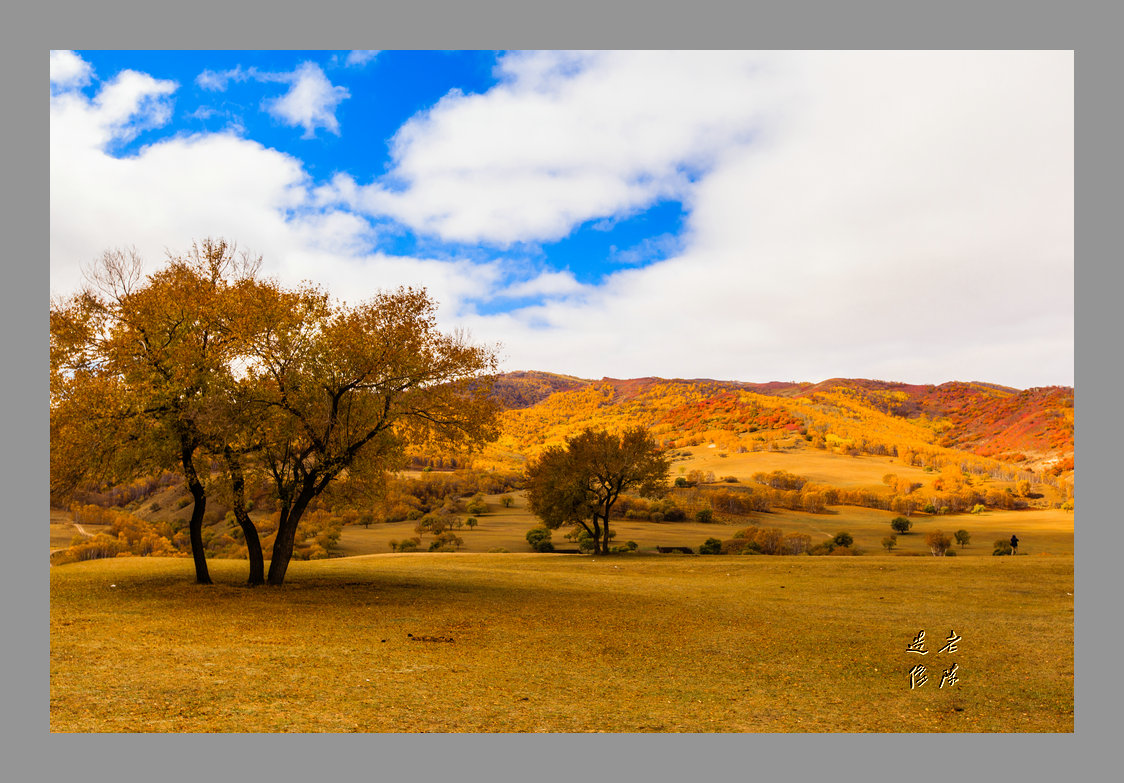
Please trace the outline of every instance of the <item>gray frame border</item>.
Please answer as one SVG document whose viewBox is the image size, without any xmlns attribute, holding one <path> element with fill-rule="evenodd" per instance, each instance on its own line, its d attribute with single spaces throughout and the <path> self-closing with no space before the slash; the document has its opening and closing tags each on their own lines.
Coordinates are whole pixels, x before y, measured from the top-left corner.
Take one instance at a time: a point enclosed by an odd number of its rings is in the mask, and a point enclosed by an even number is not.
<svg viewBox="0 0 1124 783">
<path fill-rule="evenodd" d="M 1077 167 L 1080 177 L 1076 278 L 1077 438 L 1081 443 L 1082 493 L 1079 515 L 1094 527 L 1077 542 L 1079 632 L 1076 734 L 1069 736 L 983 735 L 726 735 L 527 737 L 393 735 L 184 739 L 177 736 L 51 735 L 43 697 L 49 671 L 45 567 L 33 558 L 16 557 L 4 574 L 5 616 L 16 621 L 15 655 L 6 655 L 5 767 L 18 772 L 50 764 L 51 775 L 103 773 L 119 780 L 257 777 L 298 781 L 330 771 L 356 771 L 412 781 L 466 775 L 494 779 L 606 777 L 628 771 L 630 777 L 678 779 L 764 772 L 769 779 L 802 779 L 847 771 L 868 779 L 947 779 L 956 773 L 976 777 L 998 771 L 1040 779 L 1068 774 L 1082 760 L 1106 769 L 1116 684 L 1106 675 L 1114 638 L 1094 618 L 1115 618 L 1112 552 L 1119 537 L 1107 512 L 1119 423 L 1108 408 L 1121 329 L 1107 298 L 1119 289 L 1118 253 L 1109 230 L 1120 166 L 1109 135 L 1119 124 L 1114 75 L 1122 69 L 1106 33 L 1114 28 L 1093 3 L 967 2 L 854 2 L 846 4 L 795 2 L 762 9 L 707 0 L 690 4 L 632 1 L 551 3 L 490 0 L 470 4 L 428 0 L 382 7 L 332 0 L 311 5 L 218 2 L 209 0 L 163 9 L 133 0 L 81 5 L 67 1 L 8 13 L 3 82 L 16 107 L 5 135 L 4 225 L 10 245 L 5 293 L 5 352 L 17 366 L 5 391 L 11 437 L 4 455 L 16 512 L 8 533 L 13 552 L 37 551 L 42 540 L 27 521 L 42 512 L 47 472 L 45 334 L 19 325 L 44 322 L 36 297 L 49 290 L 43 224 L 48 222 L 44 94 L 27 75 L 49 48 L 336 48 L 344 42 L 366 48 L 940 48 L 1073 49 L 1077 68 Z M 38 121 L 20 121 L 38 105 Z"/>
</svg>

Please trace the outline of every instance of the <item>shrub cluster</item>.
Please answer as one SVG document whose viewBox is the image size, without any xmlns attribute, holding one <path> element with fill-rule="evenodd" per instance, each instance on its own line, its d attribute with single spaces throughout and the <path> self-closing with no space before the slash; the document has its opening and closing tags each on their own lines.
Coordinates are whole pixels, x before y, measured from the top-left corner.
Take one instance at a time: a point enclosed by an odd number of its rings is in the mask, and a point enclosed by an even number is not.
<svg viewBox="0 0 1124 783">
<path fill-rule="evenodd" d="M 698 553 L 701 555 L 722 554 L 722 541 L 716 538 L 710 537 L 698 548 Z"/>
<path fill-rule="evenodd" d="M 721 542 L 721 551 L 725 554 L 741 554 L 750 555 L 754 554 L 773 555 L 802 554 L 807 553 L 811 547 L 811 536 L 800 533 L 791 533 L 787 535 L 778 527 L 760 528 L 752 526 L 737 531 L 732 539 Z"/>
<path fill-rule="evenodd" d="M 801 490 L 808 480 L 805 477 L 793 474 L 783 470 L 775 470 L 770 473 L 761 472 L 755 473 L 752 477 L 754 482 L 767 486 L 773 489 L 788 490 Z"/>
<path fill-rule="evenodd" d="M 614 518 L 623 518 L 633 520 L 646 520 L 656 522 L 681 522 L 687 519 L 687 513 L 671 499 L 649 500 L 632 496 L 622 496 L 617 502 L 613 510 Z"/>
<path fill-rule="evenodd" d="M 430 544 L 429 551 L 455 551 L 463 545 L 463 539 L 450 531 L 445 531 L 436 535 L 434 539 Z"/>
<path fill-rule="evenodd" d="M 525 538 L 533 551 L 542 553 L 554 551 L 554 546 L 551 540 L 552 533 L 550 529 L 540 526 L 527 531 Z"/>
</svg>

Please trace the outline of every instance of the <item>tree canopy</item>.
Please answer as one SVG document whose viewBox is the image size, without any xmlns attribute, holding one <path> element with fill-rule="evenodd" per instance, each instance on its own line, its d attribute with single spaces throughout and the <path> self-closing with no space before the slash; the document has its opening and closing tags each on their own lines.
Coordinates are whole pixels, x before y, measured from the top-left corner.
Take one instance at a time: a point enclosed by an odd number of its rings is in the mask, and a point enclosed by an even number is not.
<svg viewBox="0 0 1124 783">
<path fill-rule="evenodd" d="M 51 355 L 51 488 L 55 496 L 66 495 L 82 483 L 123 479 L 153 470 L 174 467 L 181 471 L 194 502 L 189 528 L 197 582 L 210 583 L 201 536 L 209 471 L 196 468 L 198 451 L 217 448 L 224 418 L 216 403 L 230 382 L 230 367 L 237 354 L 233 328 L 237 290 L 252 282 L 261 262 L 222 240 L 204 240 L 183 256 L 172 256 L 160 271 L 145 277 L 136 251 L 108 251 L 87 272 L 87 286 L 74 297 L 52 303 L 50 321 Z"/>
<path fill-rule="evenodd" d="M 85 482 L 114 479 L 172 465 L 181 471 L 194 500 L 190 529 L 197 581 L 209 583 L 201 535 L 212 459 L 225 468 L 224 486 L 246 540 L 253 584 L 263 582 L 262 550 L 244 498 L 246 481 L 267 477 L 274 488 L 280 515 L 267 582 L 282 585 L 292 553 L 298 524 L 309 502 L 334 482 L 357 483 L 379 480 L 385 468 L 396 466 L 407 444 L 424 442 L 470 446 L 495 437 L 497 409 L 487 396 L 497 366 L 494 347 L 472 345 L 463 334 L 446 334 L 436 328 L 436 304 L 423 289 L 400 288 L 351 306 L 314 287 L 287 288 L 257 276 L 260 261 L 239 255 L 223 240 L 207 240 L 145 278 L 135 252 L 108 252 L 91 276 L 92 285 L 75 297 L 51 304 L 51 491 L 61 496 Z M 209 457 L 197 466 L 199 452 Z"/>
<path fill-rule="evenodd" d="M 332 304 L 322 292 L 310 288 L 293 291 L 262 289 L 261 296 L 247 305 L 245 375 L 240 381 L 249 409 L 261 417 L 256 433 L 261 463 L 274 484 L 281 514 L 267 582 L 281 584 L 292 553 L 296 527 L 309 502 L 347 471 L 349 482 L 367 478 L 400 460 L 406 443 L 478 444 L 496 436 L 496 405 L 487 397 L 488 384 L 479 382 L 496 372 L 494 349 L 473 345 L 461 334 L 445 334 L 436 329 L 435 304 L 423 290 L 406 288 L 380 293 L 366 303 L 354 306 Z"/>
<path fill-rule="evenodd" d="M 526 493 L 531 509 L 550 528 L 555 529 L 564 525 L 580 526 L 594 539 L 594 554 L 606 554 L 609 548 L 611 511 L 614 505 L 623 493 L 630 492 L 646 497 L 660 496 L 666 489 L 670 463 L 650 434 L 643 427 L 633 427 L 618 435 L 587 428 L 579 434 L 567 439 L 565 447 L 550 447 L 527 467 Z"/>
</svg>

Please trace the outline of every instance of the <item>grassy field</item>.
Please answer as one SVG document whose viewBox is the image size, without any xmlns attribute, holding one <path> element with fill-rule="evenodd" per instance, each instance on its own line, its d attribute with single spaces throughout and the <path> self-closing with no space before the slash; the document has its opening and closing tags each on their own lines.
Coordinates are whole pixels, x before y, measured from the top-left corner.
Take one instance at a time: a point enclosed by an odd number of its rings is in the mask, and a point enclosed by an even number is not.
<svg viewBox="0 0 1124 783">
<path fill-rule="evenodd" d="M 905 465 L 893 457 L 872 455 L 846 456 L 819 450 L 800 444 L 796 449 L 788 450 L 730 453 L 702 446 L 683 450 L 691 456 L 674 462 L 673 477 L 684 467 L 684 472 L 692 470 L 712 471 L 719 477 L 732 475 L 744 483 L 750 483 L 753 473 L 783 470 L 806 477 L 811 483 L 824 484 L 847 489 L 867 487 L 888 493 L 888 488 L 882 484 L 882 477 L 889 473 L 918 482 L 931 481 L 933 477 L 921 468 Z"/>
<path fill-rule="evenodd" d="M 81 538 L 80 533 L 73 523 L 73 516 L 70 512 L 57 509 L 50 509 L 50 551 L 69 547 L 76 538 Z M 110 532 L 110 525 L 85 525 L 84 528 L 88 534 L 95 535 L 100 532 Z"/>
<path fill-rule="evenodd" d="M 50 548 L 51 552 L 70 546 L 74 538 L 78 536 L 78 532 L 70 520 L 71 515 L 67 512 L 51 510 L 50 529 Z"/>
<path fill-rule="evenodd" d="M 897 513 L 851 506 L 831 506 L 825 515 L 783 510 L 732 517 L 719 514 L 719 523 L 660 523 L 613 518 L 614 543 L 637 542 L 641 552 L 654 552 L 657 546 L 688 546 L 695 549 L 709 538 L 730 539 L 738 529 L 750 526 L 780 528 L 785 533 L 807 533 L 815 544 L 845 530 L 854 537 L 856 548 L 866 554 L 884 553 L 881 540 L 891 533 L 890 522 Z M 993 542 L 1017 534 L 1020 540 L 1020 553 L 1032 555 L 1072 555 L 1074 550 L 1074 513 L 1060 510 L 1031 509 L 1016 511 L 995 511 L 939 517 L 915 514 L 911 533 L 898 536 L 894 556 L 929 555 L 924 534 L 938 528 L 949 534 L 963 528 L 972 535 L 968 547 L 953 547 L 959 557 L 991 556 Z M 528 509 L 522 492 L 511 492 L 512 507 L 503 507 L 500 494 L 485 496 L 490 511 L 476 516 L 479 523 L 475 529 L 461 528 L 455 532 L 463 538 L 463 551 L 485 553 L 499 547 L 514 553 L 531 551 L 525 540 L 526 531 L 542 523 Z M 344 526 L 336 553 L 343 556 L 391 553 L 390 541 L 413 537 L 415 522 L 403 521 L 398 523 Z M 50 517 L 50 551 L 67 547 L 78 534 L 69 512 L 52 509 Z M 566 530 L 554 531 L 555 547 L 570 550 L 577 545 L 564 539 Z M 109 532 L 109 526 L 85 525 L 87 533 Z M 422 543 L 424 549 L 432 537 L 425 536 Z"/>
<path fill-rule="evenodd" d="M 689 546 L 695 549 L 710 537 L 729 540 L 740 527 L 779 527 L 786 533 L 807 533 L 815 544 L 845 530 L 855 538 L 855 546 L 871 555 L 883 552 L 881 540 L 891 533 L 890 521 L 899 515 L 881 510 L 835 505 L 825 514 L 784 511 L 757 513 L 729 519 L 728 524 L 670 523 L 613 519 L 611 526 L 616 533 L 615 544 L 635 540 L 642 551 L 653 552 L 657 546 Z M 955 547 L 958 556 L 991 556 L 994 541 L 1018 534 L 1021 554 L 1073 555 L 1074 513 L 1058 510 L 1020 510 L 936 517 L 914 514 L 911 533 L 898 536 L 895 555 L 929 554 L 924 534 L 939 528 L 950 535 L 961 528 L 972 534 L 968 547 Z M 527 510 L 522 493 L 514 491 L 512 508 L 503 508 L 498 495 L 485 497 L 490 513 L 476 516 L 480 524 L 473 530 L 463 528 L 456 531 L 464 540 L 463 551 L 485 553 L 500 546 L 511 552 L 530 552 L 525 537 L 527 530 L 542 523 Z M 339 553 L 349 556 L 391 552 L 390 542 L 415 536 L 414 522 L 405 521 L 396 523 L 343 527 L 339 544 Z M 554 532 L 555 547 L 562 549 L 576 546 L 564 538 L 566 530 Z M 424 537 L 423 548 L 431 538 Z"/>
<path fill-rule="evenodd" d="M 583 556 L 455 553 L 371 556 L 293 563 L 284 588 L 243 588 L 246 562 L 212 560 L 213 587 L 193 585 L 190 559 L 123 558 L 51 568 L 50 724 L 53 732 L 462 732 L 803 732 L 1069 732 L 1073 730 L 1073 557 L 912 558 Z M 918 663 L 928 667 L 928 683 L 911 690 L 908 673 Z M 926 629 L 928 656 L 911 655 L 905 647 Z M 951 630 L 962 637 L 955 654 L 937 653 Z M 957 665 L 958 682 L 937 687 L 952 663 Z"/>
</svg>

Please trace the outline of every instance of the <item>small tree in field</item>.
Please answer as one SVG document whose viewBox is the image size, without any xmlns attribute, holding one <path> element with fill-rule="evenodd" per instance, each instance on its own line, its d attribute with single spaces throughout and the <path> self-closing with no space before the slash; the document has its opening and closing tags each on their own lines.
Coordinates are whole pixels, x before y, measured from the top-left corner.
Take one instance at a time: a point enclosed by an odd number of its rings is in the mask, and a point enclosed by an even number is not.
<svg viewBox="0 0 1124 783">
<path fill-rule="evenodd" d="M 971 536 L 968 530 L 960 529 L 955 532 L 954 535 L 956 541 L 962 548 L 969 543 Z"/>
<path fill-rule="evenodd" d="M 913 524 L 912 521 L 907 518 L 902 516 L 897 516 L 890 523 L 892 528 L 895 532 L 903 535 L 908 533 Z"/>
<path fill-rule="evenodd" d="M 848 532 L 842 531 L 837 533 L 832 540 L 832 545 L 839 547 L 850 547 L 853 543 L 853 537 Z"/>
<path fill-rule="evenodd" d="M 892 551 L 895 547 L 897 543 L 896 535 L 892 534 L 882 539 L 882 545 L 888 552 Z"/>
<path fill-rule="evenodd" d="M 721 546 L 722 542 L 718 539 L 713 537 L 708 539 L 699 547 L 698 551 L 700 555 L 719 554 L 721 553 Z"/>
<path fill-rule="evenodd" d="M 528 543 L 535 552 L 550 552 L 554 551 L 554 547 L 551 541 L 551 530 L 545 527 L 540 526 L 529 530 L 525 536 Z"/>
<path fill-rule="evenodd" d="M 471 514 L 478 514 L 482 515 L 488 513 L 488 507 L 481 494 L 477 494 L 472 497 L 466 507 L 466 511 Z"/>
<path fill-rule="evenodd" d="M 785 550 L 788 554 L 797 555 L 806 553 L 811 545 L 811 538 L 808 534 L 792 533 L 785 536 Z"/>
<path fill-rule="evenodd" d="M 464 540 L 450 531 L 439 533 L 431 543 L 429 549 L 431 551 L 454 551 L 462 545 Z"/>
<path fill-rule="evenodd" d="M 609 526 L 612 508 L 623 492 L 630 491 L 645 497 L 659 496 L 665 489 L 670 462 L 645 428 L 634 427 L 618 435 L 590 429 L 568 439 L 565 448 L 550 447 L 527 468 L 526 495 L 531 509 L 551 530 L 567 524 L 584 529 L 593 541 L 595 554 L 608 554 L 611 535 Z"/>
<path fill-rule="evenodd" d="M 944 556 L 946 552 L 952 544 L 952 540 L 942 530 L 938 530 L 930 532 L 926 536 L 926 543 L 929 547 L 933 556 Z"/>
</svg>

